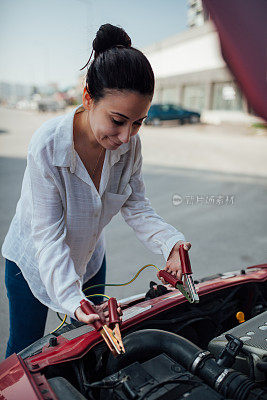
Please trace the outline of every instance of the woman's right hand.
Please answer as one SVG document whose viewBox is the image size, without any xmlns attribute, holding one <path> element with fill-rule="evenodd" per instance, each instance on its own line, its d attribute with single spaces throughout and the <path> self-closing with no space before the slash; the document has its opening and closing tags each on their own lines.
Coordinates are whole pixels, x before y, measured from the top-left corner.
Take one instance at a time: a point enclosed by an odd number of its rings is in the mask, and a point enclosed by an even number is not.
<svg viewBox="0 0 267 400">
<path fill-rule="evenodd" d="M 99 305 L 93 305 L 92 307 L 95 309 L 96 313 L 87 315 L 82 311 L 81 307 L 78 307 L 75 311 L 75 316 L 78 320 L 78 321 L 89 324 L 93 324 L 96 320 L 101 320 L 103 324 L 107 324 L 108 326 L 109 320 L 108 303 L 107 301 Z M 117 311 L 120 316 L 122 315 L 122 311 L 120 307 L 118 307 Z"/>
</svg>

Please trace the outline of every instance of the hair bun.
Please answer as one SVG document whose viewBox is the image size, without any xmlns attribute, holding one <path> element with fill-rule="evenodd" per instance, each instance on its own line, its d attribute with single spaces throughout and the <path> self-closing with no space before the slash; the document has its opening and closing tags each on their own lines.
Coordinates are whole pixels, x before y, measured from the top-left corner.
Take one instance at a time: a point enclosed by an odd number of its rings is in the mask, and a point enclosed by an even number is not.
<svg viewBox="0 0 267 400">
<path fill-rule="evenodd" d="M 96 37 L 93 42 L 93 49 L 95 52 L 95 58 L 101 53 L 111 48 L 116 46 L 131 47 L 131 40 L 127 33 L 122 28 L 109 24 L 105 24 L 100 26 L 100 27 L 96 34 Z"/>
</svg>

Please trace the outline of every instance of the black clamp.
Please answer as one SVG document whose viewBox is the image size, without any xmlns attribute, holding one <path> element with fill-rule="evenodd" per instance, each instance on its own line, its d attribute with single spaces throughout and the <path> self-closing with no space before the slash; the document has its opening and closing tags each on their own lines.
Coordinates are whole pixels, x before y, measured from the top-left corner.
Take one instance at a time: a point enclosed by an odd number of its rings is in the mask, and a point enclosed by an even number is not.
<svg viewBox="0 0 267 400">
<path fill-rule="evenodd" d="M 217 359 L 217 364 L 222 367 L 229 368 L 234 364 L 236 356 L 238 355 L 241 350 L 243 346 L 243 341 L 238 338 L 230 334 L 226 334 L 225 336 L 228 342 L 227 344 L 220 354 L 218 360 Z"/>
</svg>

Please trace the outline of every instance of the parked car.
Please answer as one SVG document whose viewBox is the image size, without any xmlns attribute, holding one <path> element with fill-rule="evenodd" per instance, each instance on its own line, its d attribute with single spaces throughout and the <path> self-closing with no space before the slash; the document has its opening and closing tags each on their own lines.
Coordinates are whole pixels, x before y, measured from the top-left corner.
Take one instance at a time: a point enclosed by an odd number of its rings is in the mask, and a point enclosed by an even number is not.
<svg viewBox="0 0 267 400">
<path fill-rule="evenodd" d="M 120 301 L 123 311 L 123 320 L 121 328 L 125 350 L 125 354 L 114 357 L 98 332 L 90 325 L 79 323 L 66 325 L 47 335 L 17 354 L 13 354 L 0 364 L 0 399 L 35 400 L 39 399 L 78 400 L 158 399 L 221 400 L 225 399 L 244 400 L 267 400 L 266 368 L 267 364 L 267 343 L 266 339 L 267 325 L 267 263 L 249 267 L 228 273 L 221 273 L 194 282 L 199 296 L 199 303 L 189 303 L 179 290 L 161 285 L 156 286 L 151 282 L 149 292 Z"/>
<path fill-rule="evenodd" d="M 148 115 L 145 121 L 145 124 L 150 125 L 148 124 L 155 125 L 160 125 L 163 121 L 172 120 L 177 120 L 181 124 L 188 123 L 186 122 L 192 123 L 196 123 L 200 121 L 200 113 L 193 111 L 185 109 L 177 105 L 171 104 L 152 104 L 149 110 Z"/>
</svg>

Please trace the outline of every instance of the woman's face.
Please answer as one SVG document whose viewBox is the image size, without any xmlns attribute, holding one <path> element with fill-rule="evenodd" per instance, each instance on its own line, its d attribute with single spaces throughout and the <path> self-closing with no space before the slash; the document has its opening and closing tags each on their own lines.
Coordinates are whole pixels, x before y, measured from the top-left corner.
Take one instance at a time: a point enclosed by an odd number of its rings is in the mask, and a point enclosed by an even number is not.
<svg viewBox="0 0 267 400">
<path fill-rule="evenodd" d="M 137 92 L 112 90 L 107 91 L 105 96 L 95 104 L 86 90 L 84 88 L 83 101 L 83 105 L 86 110 L 86 124 L 89 136 L 97 141 L 100 145 L 109 150 L 114 150 L 124 143 L 128 143 L 131 137 L 137 134 L 144 119 L 146 117 L 151 104 L 151 98 L 147 96 L 142 95 Z"/>
</svg>

